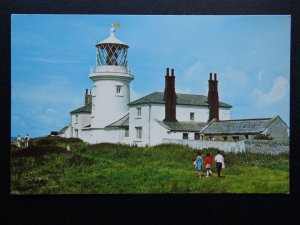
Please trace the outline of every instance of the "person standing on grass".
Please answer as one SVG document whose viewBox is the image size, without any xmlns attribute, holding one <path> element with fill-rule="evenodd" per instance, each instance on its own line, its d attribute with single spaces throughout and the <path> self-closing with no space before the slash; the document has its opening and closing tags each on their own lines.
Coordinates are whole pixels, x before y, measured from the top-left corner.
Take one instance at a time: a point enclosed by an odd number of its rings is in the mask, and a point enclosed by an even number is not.
<svg viewBox="0 0 300 225">
<path fill-rule="evenodd" d="M 28 133 L 27 134 L 24 139 L 25 141 L 25 147 L 28 148 L 30 137 Z"/>
<path fill-rule="evenodd" d="M 224 157 L 222 156 L 220 151 L 217 152 L 219 153 L 215 156 L 214 160 L 215 158 L 216 165 L 216 169 L 218 176 L 218 177 L 222 177 L 220 175 L 222 167 L 223 168 L 225 168 Z"/>
<path fill-rule="evenodd" d="M 196 161 L 196 165 L 199 177 L 200 179 L 202 175 L 202 169 L 203 159 L 201 155 L 201 153 L 199 150 L 197 153 Z"/>
<path fill-rule="evenodd" d="M 21 146 L 22 139 L 20 135 L 19 134 L 17 138 L 16 141 L 17 139 L 17 145 L 19 149 Z"/>
<path fill-rule="evenodd" d="M 213 160 L 213 159 L 210 154 L 211 153 L 207 153 L 207 155 L 204 161 L 204 163 L 206 170 L 206 177 L 212 176 L 212 171 L 211 171 Z"/>
</svg>

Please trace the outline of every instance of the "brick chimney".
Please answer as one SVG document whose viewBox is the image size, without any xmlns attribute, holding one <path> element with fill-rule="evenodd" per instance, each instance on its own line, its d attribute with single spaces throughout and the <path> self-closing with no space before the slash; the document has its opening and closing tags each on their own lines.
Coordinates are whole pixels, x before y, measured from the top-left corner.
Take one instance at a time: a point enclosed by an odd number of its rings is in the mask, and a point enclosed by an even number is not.
<svg viewBox="0 0 300 225">
<path fill-rule="evenodd" d="M 167 122 L 177 122 L 176 117 L 176 101 L 175 82 L 174 69 L 171 69 L 171 76 L 169 76 L 169 68 L 166 69 L 165 84 L 164 98 L 165 104 L 165 117 L 164 121 Z"/>
<path fill-rule="evenodd" d="M 92 102 L 92 100 L 91 89 L 89 94 L 88 92 L 88 89 L 86 89 L 85 98 L 85 105 L 86 105 Z"/>
<path fill-rule="evenodd" d="M 208 97 L 209 113 L 209 117 L 208 122 L 209 122 L 213 119 L 219 120 L 219 103 L 218 90 L 218 86 L 217 75 L 218 74 L 214 73 L 214 79 L 212 79 L 212 73 L 210 73 L 210 77 L 208 82 L 209 84 Z"/>
</svg>

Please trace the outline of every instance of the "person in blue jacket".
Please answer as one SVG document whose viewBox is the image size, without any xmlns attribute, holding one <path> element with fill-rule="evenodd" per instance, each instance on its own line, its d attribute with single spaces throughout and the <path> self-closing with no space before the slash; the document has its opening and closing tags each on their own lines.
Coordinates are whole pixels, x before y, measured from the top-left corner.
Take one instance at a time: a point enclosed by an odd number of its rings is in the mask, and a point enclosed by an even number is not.
<svg viewBox="0 0 300 225">
<path fill-rule="evenodd" d="M 203 158 L 201 155 L 201 152 L 199 151 L 197 152 L 196 161 L 196 168 L 198 172 L 199 178 L 203 177 L 202 176 L 202 172 Z"/>
</svg>

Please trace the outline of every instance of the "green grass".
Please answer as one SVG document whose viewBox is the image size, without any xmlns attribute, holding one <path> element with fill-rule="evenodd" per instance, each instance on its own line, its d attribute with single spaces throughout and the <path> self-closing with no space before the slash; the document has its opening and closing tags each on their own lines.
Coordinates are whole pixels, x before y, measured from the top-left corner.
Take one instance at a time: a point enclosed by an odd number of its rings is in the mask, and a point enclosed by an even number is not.
<svg viewBox="0 0 300 225">
<path fill-rule="evenodd" d="M 93 145 L 89 145 L 77 139 L 67 139 L 55 137 L 33 139 L 29 148 L 18 149 L 12 146 L 11 153 L 11 194 L 80 194 L 117 193 L 144 194 L 153 193 L 289 193 L 289 156 L 286 154 L 275 156 L 264 154 L 242 153 L 223 153 L 227 169 L 222 170 L 223 178 L 217 178 L 213 168 L 214 177 L 204 177 L 200 179 L 192 163 L 196 154 L 194 150 L 186 146 L 174 145 L 161 145 L 153 147 L 141 148 L 130 146 L 105 143 Z M 203 156 L 208 152 L 215 156 L 218 149 L 204 149 Z M 66 150 L 67 145 L 71 146 L 71 151 Z"/>
</svg>

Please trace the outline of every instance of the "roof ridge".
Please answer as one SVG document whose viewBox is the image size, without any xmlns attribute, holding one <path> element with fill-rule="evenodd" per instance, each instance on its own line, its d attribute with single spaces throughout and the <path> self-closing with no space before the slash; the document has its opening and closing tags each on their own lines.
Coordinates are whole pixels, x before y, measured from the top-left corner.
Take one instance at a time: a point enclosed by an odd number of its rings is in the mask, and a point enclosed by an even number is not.
<svg viewBox="0 0 300 225">
<path fill-rule="evenodd" d="M 204 95 L 196 94 L 188 94 L 176 93 L 177 99 L 177 105 L 185 105 L 204 106 L 208 106 L 207 99 L 208 97 Z M 135 100 L 128 103 L 129 106 L 152 103 L 165 104 L 164 97 L 164 92 L 155 91 L 140 98 Z M 233 107 L 229 104 L 219 101 L 220 107 L 231 108 Z"/>
<path fill-rule="evenodd" d="M 246 119 L 237 119 L 223 120 L 216 121 L 216 122 L 220 122 L 235 121 L 240 121 L 255 120 L 270 120 L 273 118 L 248 118 Z"/>
</svg>

